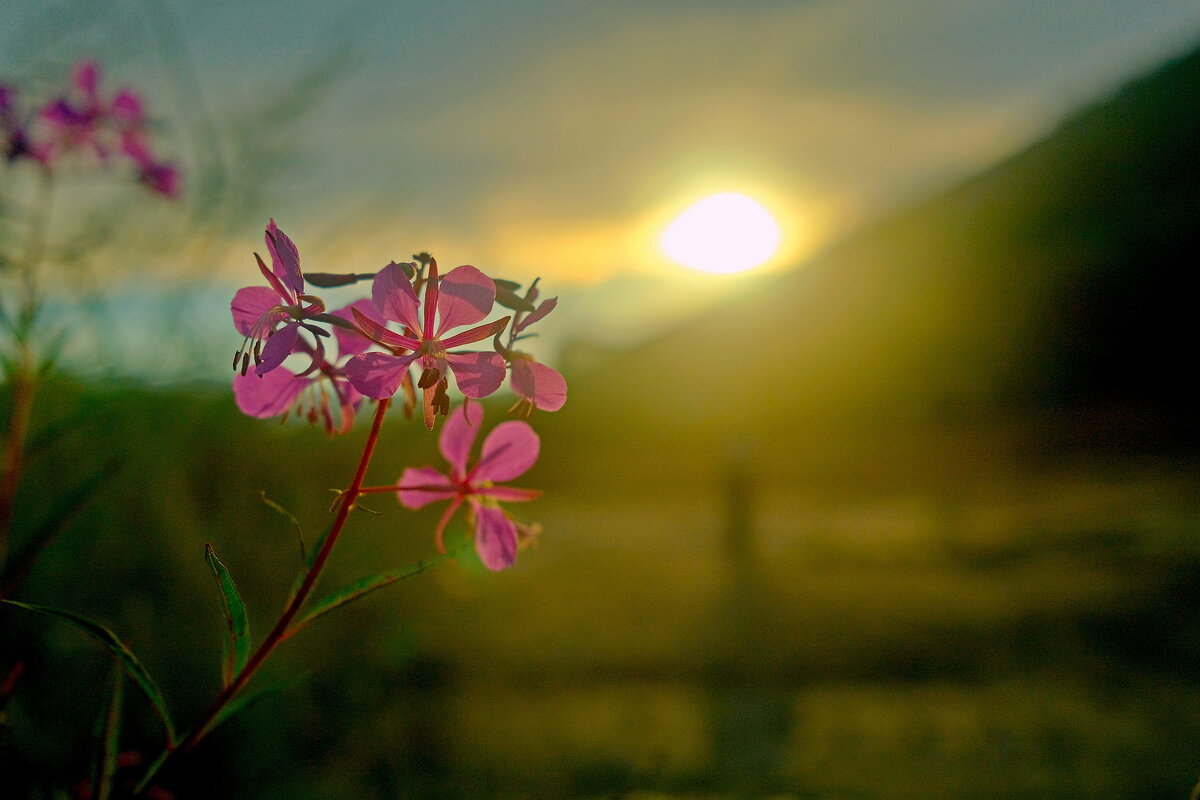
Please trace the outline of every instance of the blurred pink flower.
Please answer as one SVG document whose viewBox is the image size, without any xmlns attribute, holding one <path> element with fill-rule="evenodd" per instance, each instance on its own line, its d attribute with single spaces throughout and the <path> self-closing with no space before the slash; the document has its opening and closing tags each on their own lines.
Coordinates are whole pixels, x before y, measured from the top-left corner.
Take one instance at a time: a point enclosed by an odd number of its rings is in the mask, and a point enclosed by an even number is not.
<svg viewBox="0 0 1200 800">
<path fill-rule="evenodd" d="M 298 249 L 271 219 L 265 233 L 265 241 L 272 260 L 272 270 L 268 270 L 260 256 L 255 252 L 256 261 L 269 286 L 246 287 L 238 290 L 231 304 L 234 325 L 246 338 L 234 357 L 234 369 L 245 374 L 253 357 L 257 375 L 262 376 L 279 366 L 296 348 L 302 327 L 318 337 L 327 337 L 329 333 L 307 321 L 323 315 L 326 308 L 320 299 L 303 293 L 304 280 L 299 263 Z"/>
<path fill-rule="evenodd" d="M 356 310 L 355 319 L 364 334 L 390 351 L 358 354 L 346 365 L 346 374 L 358 390 L 368 397 L 383 399 L 396 393 L 414 361 L 424 368 L 417 386 L 424 390 L 424 417 L 427 428 L 432 429 L 436 412 L 447 413 L 449 400 L 445 394 L 447 372 L 453 372 L 459 390 L 468 398 L 481 398 L 495 392 L 504 380 L 505 362 L 496 352 L 448 352 L 452 348 L 493 337 L 508 325 L 509 316 L 448 337 L 449 330 L 481 321 L 491 312 L 495 299 L 495 283 L 472 265 L 457 266 L 439 281 L 436 259 L 430 261 L 423 305 L 402 265 L 392 263 L 379 272 L 373 281 L 372 298 L 376 309 L 384 318 L 405 325 L 406 334 L 398 334 Z"/>
<path fill-rule="evenodd" d="M 519 527 L 500 506 L 500 502 L 526 502 L 540 497 L 540 491 L 495 485 L 519 477 L 534 465 L 540 453 L 540 439 L 527 422 L 512 420 L 498 424 L 484 440 L 479 459 L 468 469 L 468 459 L 484 419 L 480 404 L 467 402 L 458 407 L 448 418 L 439 437 L 439 449 L 450 465 L 449 475 L 429 467 L 405 469 L 396 487 L 399 501 L 405 508 L 418 509 L 430 503 L 445 500 L 451 501 L 437 524 L 435 539 L 439 550 L 444 551 L 443 535 L 449 521 L 464 503 L 468 505 L 474 532 L 475 547 L 484 565 L 492 570 L 501 570 L 514 564 L 521 534 L 529 535 L 530 527 Z"/>
</svg>

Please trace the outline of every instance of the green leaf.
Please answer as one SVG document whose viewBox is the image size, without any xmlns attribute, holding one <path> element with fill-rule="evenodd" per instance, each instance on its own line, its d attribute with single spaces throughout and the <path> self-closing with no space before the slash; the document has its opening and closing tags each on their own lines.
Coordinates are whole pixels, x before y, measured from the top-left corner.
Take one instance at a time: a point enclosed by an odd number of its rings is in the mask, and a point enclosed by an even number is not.
<svg viewBox="0 0 1200 800">
<path fill-rule="evenodd" d="M 111 700 L 105 713 L 98 721 L 96 733 L 97 744 L 96 759 L 93 771 L 92 797 L 96 800 L 108 800 L 112 792 L 113 780 L 117 767 L 119 748 L 120 721 L 123 702 L 123 672 L 119 665 L 114 670 L 113 686 Z"/>
<path fill-rule="evenodd" d="M 292 600 L 296 595 L 300 587 L 310 571 L 317 556 L 320 552 L 332 529 L 333 523 L 331 522 L 316 540 L 313 547 L 309 550 L 302 569 L 297 574 L 294 579 L 288 598 L 288 605 Z"/>
<path fill-rule="evenodd" d="M 205 559 L 212 570 L 221 594 L 228 635 L 222 672 L 223 685 L 227 687 L 246 664 L 250 654 L 251 643 L 249 625 L 246 609 L 230 574 L 222 562 L 217 558 L 211 544 L 205 544 Z"/>
<path fill-rule="evenodd" d="M 444 554 L 403 567 L 360 579 L 337 591 L 313 605 L 304 617 L 289 630 L 287 635 L 291 636 L 319 617 L 324 615 L 337 608 L 393 583 L 419 574 L 433 567 L 457 556 L 462 547 L 460 546 Z"/>
<path fill-rule="evenodd" d="M 51 607 L 9 600 L 1 601 L 33 612 L 64 620 L 105 645 L 121 662 L 126 671 L 147 697 L 156 713 L 164 724 L 168 745 L 173 747 L 176 741 L 175 729 L 171 720 L 164 696 L 146 668 L 127 646 L 117 638 L 115 634 L 105 627 L 94 621 L 71 612 Z"/>
<path fill-rule="evenodd" d="M 299 543 L 301 554 L 302 563 L 307 565 L 309 560 L 304 539 L 301 525 L 294 515 L 281 505 L 267 497 L 265 491 L 260 490 L 260 498 L 262 502 L 275 511 L 285 517 L 290 521 L 295 532 Z"/>
<path fill-rule="evenodd" d="M 530 302 L 513 291 L 504 287 L 498 285 L 496 295 L 495 301 L 506 308 L 516 311 L 523 312 L 531 312 L 535 310 L 535 306 Z"/>
</svg>

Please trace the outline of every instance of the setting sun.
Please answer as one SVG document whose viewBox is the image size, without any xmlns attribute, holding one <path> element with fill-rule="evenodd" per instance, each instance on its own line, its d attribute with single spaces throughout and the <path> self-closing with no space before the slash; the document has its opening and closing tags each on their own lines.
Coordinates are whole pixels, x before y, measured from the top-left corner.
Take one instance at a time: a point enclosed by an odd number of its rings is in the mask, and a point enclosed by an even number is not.
<svg viewBox="0 0 1200 800">
<path fill-rule="evenodd" d="M 725 274 L 745 271 L 761 265 L 774 255 L 780 244 L 780 229 L 768 211 L 758 202 L 742 194 L 722 193 L 705 198 L 685 210 L 668 225 L 660 239 L 661 248 L 668 257 L 685 266 L 705 272 Z"/>
</svg>

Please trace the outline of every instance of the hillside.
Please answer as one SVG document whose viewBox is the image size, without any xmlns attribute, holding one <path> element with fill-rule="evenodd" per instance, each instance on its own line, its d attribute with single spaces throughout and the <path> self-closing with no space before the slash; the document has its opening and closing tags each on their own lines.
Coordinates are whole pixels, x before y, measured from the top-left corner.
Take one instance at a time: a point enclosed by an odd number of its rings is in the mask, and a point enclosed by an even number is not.
<svg viewBox="0 0 1200 800">
<path fill-rule="evenodd" d="M 1108 100 L 1067 119 L 1051 135 L 976 178 L 863 232 L 755 294 L 721 307 L 575 380 L 569 425 L 612 446 L 612 459 L 650 437 L 674 444 L 638 453 L 638 465 L 683 445 L 716 458 L 726 448 L 790 449 L 826 464 L 855 447 L 898 454 L 902 462 L 937 439 L 968 437 L 980 447 L 1011 454 L 1028 446 L 1043 450 L 1192 453 L 1199 442 L 1185 386 L 1194 343 L 1189 280 L 1200 238 L 1200 54 L 1194 52 L 1121 89 Z"/>
</svg>

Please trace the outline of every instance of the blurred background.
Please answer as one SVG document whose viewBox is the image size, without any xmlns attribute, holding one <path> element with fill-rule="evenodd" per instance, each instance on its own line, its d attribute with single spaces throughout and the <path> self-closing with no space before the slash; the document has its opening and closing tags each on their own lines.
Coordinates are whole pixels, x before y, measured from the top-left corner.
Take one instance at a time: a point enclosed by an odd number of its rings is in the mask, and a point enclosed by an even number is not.
<svg viewBox="0 0 1200 800">
<path fill-rule="evenodd" d="M 147 105 L 156 148 L 180 169 L 182 192 L 168 202 L 94 168 L 64 175 L 51 208 L 46 262 L 47 318 L 62 353 L 39 387 L 13 519 L 13 559 L 54 528 L 13 597 L 86 613 L 117 631 L 157 677 L 181 725 L 197 718 L 220 687 L 221 606 L 202 554 L 210 541 L 239 582 L 256 633 L 266 633 L 285 600 L 298 557 L 290 522 L 260 501 L 261 492 L 295 514 L 310 539 L 327 524 L 331 488 L 347 485 L 366 431 L 329 441 L 319 429 L 242 417 L 229 390 L 230 297 L 259 280 L 252 256 L 270 216 L 297 242 L 306 271 L 369 272 L 421 250 L 540 288 L 561 302 L 530 346 L 571 384 L 566 408 L 533 417 L 544 455 L 520 483 L 546 493 L 522 512 L 545 525 L 540 544 L 499 575 L 464 557 L 323 619 L 279 650 L 258 681 L 310 671 L 306 680 L 235 718 L 179 765 L 166 784 L 179 797 L 404 797 L 1187 798 L 1200 772 L 1200 435 L 1190 378 L 1196 367 L 1193 275 L 1200 237 L 1200 14 L 1190 0 L 1093 0 L 1081 3 L 845 0 L 745 3 L 595 3 L 33 2 L 17 1 L 0 18 L 0 80 L 33 97 L 59 92 L 80 57 L 101 64 L 105 91 L 137 86 Z M 0 796 L 77 798 L 88 774 L 94 723 L 106 709 L 111 659 L 76 629 L 0 609 L 0 678 L 23 663 L 0 717 Z M 354 521 L 322 583 L 327 588 L 431 555 L 437 510 L 409 513 L 381 494 Z M 387 425 L 372 476 L 387 483 L 405 467 L 439 463 L 435 439 L 397 414 Z M 0 166 L 0 247 L 20 247 L 34 165 Z M 160 745 L 151 710 L 130 691 L 122 748 L 131 762 Z M 686 226 L 688 208 L 724 192 L 746 196 L 769 222 L 732 224 L 733 211 Z M 327 292 L 333 305 L 365 294 L 355 287 Z M 663 246 L 669 226 L 696 248 Z M 488 414 L 498 420 L 513 398 L 497 397 Z"/>
</svg>

